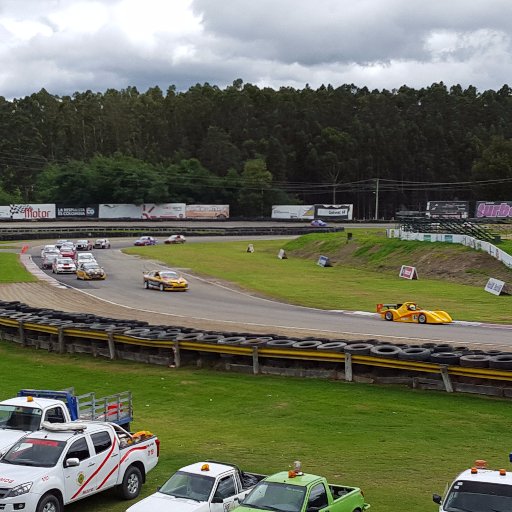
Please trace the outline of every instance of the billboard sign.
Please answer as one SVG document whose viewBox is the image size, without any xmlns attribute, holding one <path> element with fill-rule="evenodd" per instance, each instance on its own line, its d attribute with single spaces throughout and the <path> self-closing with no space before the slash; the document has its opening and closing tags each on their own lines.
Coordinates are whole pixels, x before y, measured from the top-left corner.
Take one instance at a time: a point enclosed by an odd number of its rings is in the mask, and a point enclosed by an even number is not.
<svg viewBox="0 0 512 512">
<path fill-rule="evenodd" d="M 186 205 L 186 219 L 225 219 L 229 218 L 229 205 L 203 205 L 196 204 L 194 205 Z"/>
<path fill-rule="evenodd" d="M 272 207 L 271 218 L 274 219 L 314 219 L 314 205 L 273 205 Z"/>
<path fill-rule="evenodd" d="M 56 218 L 60 219 L 65 218 L 97 218 L 99 213 L 99 204 L 83 206 L 68 206 L 56 204 Z"/>
<path fill-rule="evenodd" d="M 491 278 L 490 277 L 487 283 L 486 282 L 485 291 L 498 296 L 504 292 L 505 284 L 506 283 L 502 281 L 497 279 Z"/>
<path fill-rule="evenodd" d="M 55 204 L 10 204 L 9 209 L 9 213 L 12 220 L 41 220 L 56 219 Z"/>
<path fill-rule="evenodd" d="M 11 215 L 10 208 L 9 206 L 0 206 L 0 219 L 11 219 Z"/>
<path fill-rule="evenodd" d="M 476 207 L 476 218 L 497 218 L 499 219 L 512 218 L 512 201 L 478 201 Z"/>
<path fill-rule="evenodd" d="M 184 219 L 186 215 L 186 203 L 164 203 L 162 204 L 142 204 L 142 218 L 145 219 L 163 220 L 172 219 Z"/>
<path fill-rule="evenodd" d="M 352 220 L 353 216 L 353 204 L 343 204 L 341 205 L 315 205 L 315 218 L 334 220 Z"/>
<path fill-rule="evenodd" d="M 452 218 L 465 219 L 469 217 L 469 202 L 465 201 L 427 201 L 426 217 L 433 218 Z"/>
<path fill-rule="evenodd" d="M 399 277 L 410 280 L 414 280 L 418 279 L 418 276 L 416 268 L 414 266 L 410 266 L 402 265 L 399 273 Z"/>
<path fill-rule="evenodd" d="M 142 211 L 141 207 L 133 204 L 99 204 L 99 218 L 104 219 L 141 219 L 142 215 Z"/>
</svg>

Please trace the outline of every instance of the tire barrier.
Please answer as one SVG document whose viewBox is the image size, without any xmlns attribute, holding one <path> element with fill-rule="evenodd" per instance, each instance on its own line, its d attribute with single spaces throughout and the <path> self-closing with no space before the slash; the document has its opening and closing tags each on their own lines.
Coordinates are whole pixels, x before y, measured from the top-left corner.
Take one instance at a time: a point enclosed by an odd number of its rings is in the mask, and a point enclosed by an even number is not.
<svg viewBox="0 0 512 512">
<path fill-rule="evenodd" d="M 61 353 L 83 352 L 112 359 L 121 358 L 135 361 L 180 366 L 180 358 L 193 362 L 193 358 L 217 356 L 236 364 L 242 364 L 252 357 L 253 371 L 257 373 L 259 356 L 266 365 L 279 365 L 279 360 L 291 360 L 302 361 L 310 371 L 317 364 L 344 365 L 345 375 L 352 374 L 352 364 L 366 372 L 372 367 L 379 367 L 397 371 L 411 371 L 442 374 L 445 380 L 447 371 L 456 378 L 463 377 L 512 382 L 512 353 L 495 350 L 477 350 L 464 346 L 431 342 L 418 345 L 399 343 L 393 344 L 375 339 L 359 340 L 334 339 L 309 337 L 297 338 L 282 335 L 233 332 L 201 331 L 193 328 L 171 325 L 151 325 L 147 322 L 136 320 L 123 320 L 91 314 L 62 312 L 50 309 L 29 307 L 17 301 L 0 301 L 0 339 Z"/>
<path fill-rule="evenodd" d="M 489 367 L 495 369 L 512 370 L 512 354 L 500 354 L 491 357 L 489 361 Z"/>
<path fill-rule="evenodd" d="M 438 352 L 433 352 L 430 357 L 430 361 L 438 364 L 449 365 L 458 365 L 460 360 L 461 355 L 455 352 L 444 352 L 440 351 Z"/>
<path fill-rule="evenodd" d="M 370 355 L 377 357 L 386 358 L 397 359 L 400 353 L 403 351 L 401 347 L 399 347 L 387 344 L 386 345 L 377 345 L 370 349 Z"/>
<path fill-rule="evenodd" d="M 403 348 L 401 352 L 397 355 L 399 360 L 410 361 L 430 361 L 431 353 L 430 348 L 416 347 L 412 347 L 407 348 Z"/>
<path fill-rule="evenodd" d="M 348 345 L 344 347 L 344 352 L 356 355 L 368 355 L 370 354 L 370 350 L 374 347 L 374 345 L 370 343 L 362 343 L 358 342 L 360 343 L 356 343 L 348 344 Z"/>
<path fill-rule="evenodd" d="M 481 354 L 467 354 L 469 355 L 464 355 L 460 357 L 460 364 L 462 367 L 479 368 L 488 368 L 491 357 L 487 355 Z"/>
</svg>

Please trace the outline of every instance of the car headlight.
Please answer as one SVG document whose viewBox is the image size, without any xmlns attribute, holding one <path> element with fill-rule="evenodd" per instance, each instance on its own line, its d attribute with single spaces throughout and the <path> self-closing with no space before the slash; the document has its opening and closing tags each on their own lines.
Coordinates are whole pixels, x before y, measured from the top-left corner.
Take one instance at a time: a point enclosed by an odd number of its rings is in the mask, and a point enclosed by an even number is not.
<svg viewBox="0 0 512 512">
<path fill-rule="evenodd" d="M 22 484 L 21 484 L 11 489 L 5 496 L 6 498 L 9 497 L 16 497 L 25 494 L 29 492 L 33 484 L 33 482 L 27 482 Z"/>
</svg>

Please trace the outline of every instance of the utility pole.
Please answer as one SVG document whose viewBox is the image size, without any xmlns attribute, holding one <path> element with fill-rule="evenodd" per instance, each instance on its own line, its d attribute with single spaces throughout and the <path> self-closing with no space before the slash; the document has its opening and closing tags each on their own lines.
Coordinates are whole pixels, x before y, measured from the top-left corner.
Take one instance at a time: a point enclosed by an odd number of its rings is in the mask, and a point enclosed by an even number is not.
<svg viewBox="0 0 512 512">
<path fill-rule="evenodd" d="M 379 199 L 379 178 L 376 178 L 375 200 L 375 220 L 378 220 Z"/>
</svg>

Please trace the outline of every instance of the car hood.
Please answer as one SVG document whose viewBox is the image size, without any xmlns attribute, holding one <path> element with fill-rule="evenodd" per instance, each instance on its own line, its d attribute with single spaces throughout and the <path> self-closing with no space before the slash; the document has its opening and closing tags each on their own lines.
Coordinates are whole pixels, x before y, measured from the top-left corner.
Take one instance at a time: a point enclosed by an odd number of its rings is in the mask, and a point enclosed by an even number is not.
<svg viewBox="0 0 512 512">
<path fill-rule="evenodd" d="M 13 430 L 7 429 L 0 429 L 0 452 L 6 451 L 6 448 L 10 447 L 22 437 L 30 431 Z"/>
<path fill-rule="evenodd" d="M 51 468 L 43 467 L 45 468 L 17 465 L 12 465 L 0 462 L 0 480 L 2 487 L 6 487 L 11 488 L 29 481 L 35 481 L 48 474 Z"/>
<path fill-rule="evenodd" d="M 144 499 L 127 509 L 127 512 L 175 512 L 199 512 L 208 511 L 209 507 L 207 502 L 199 502 L 192 500 L 181 498 L 177 498 L 158 492 Z"/>
</svg>

